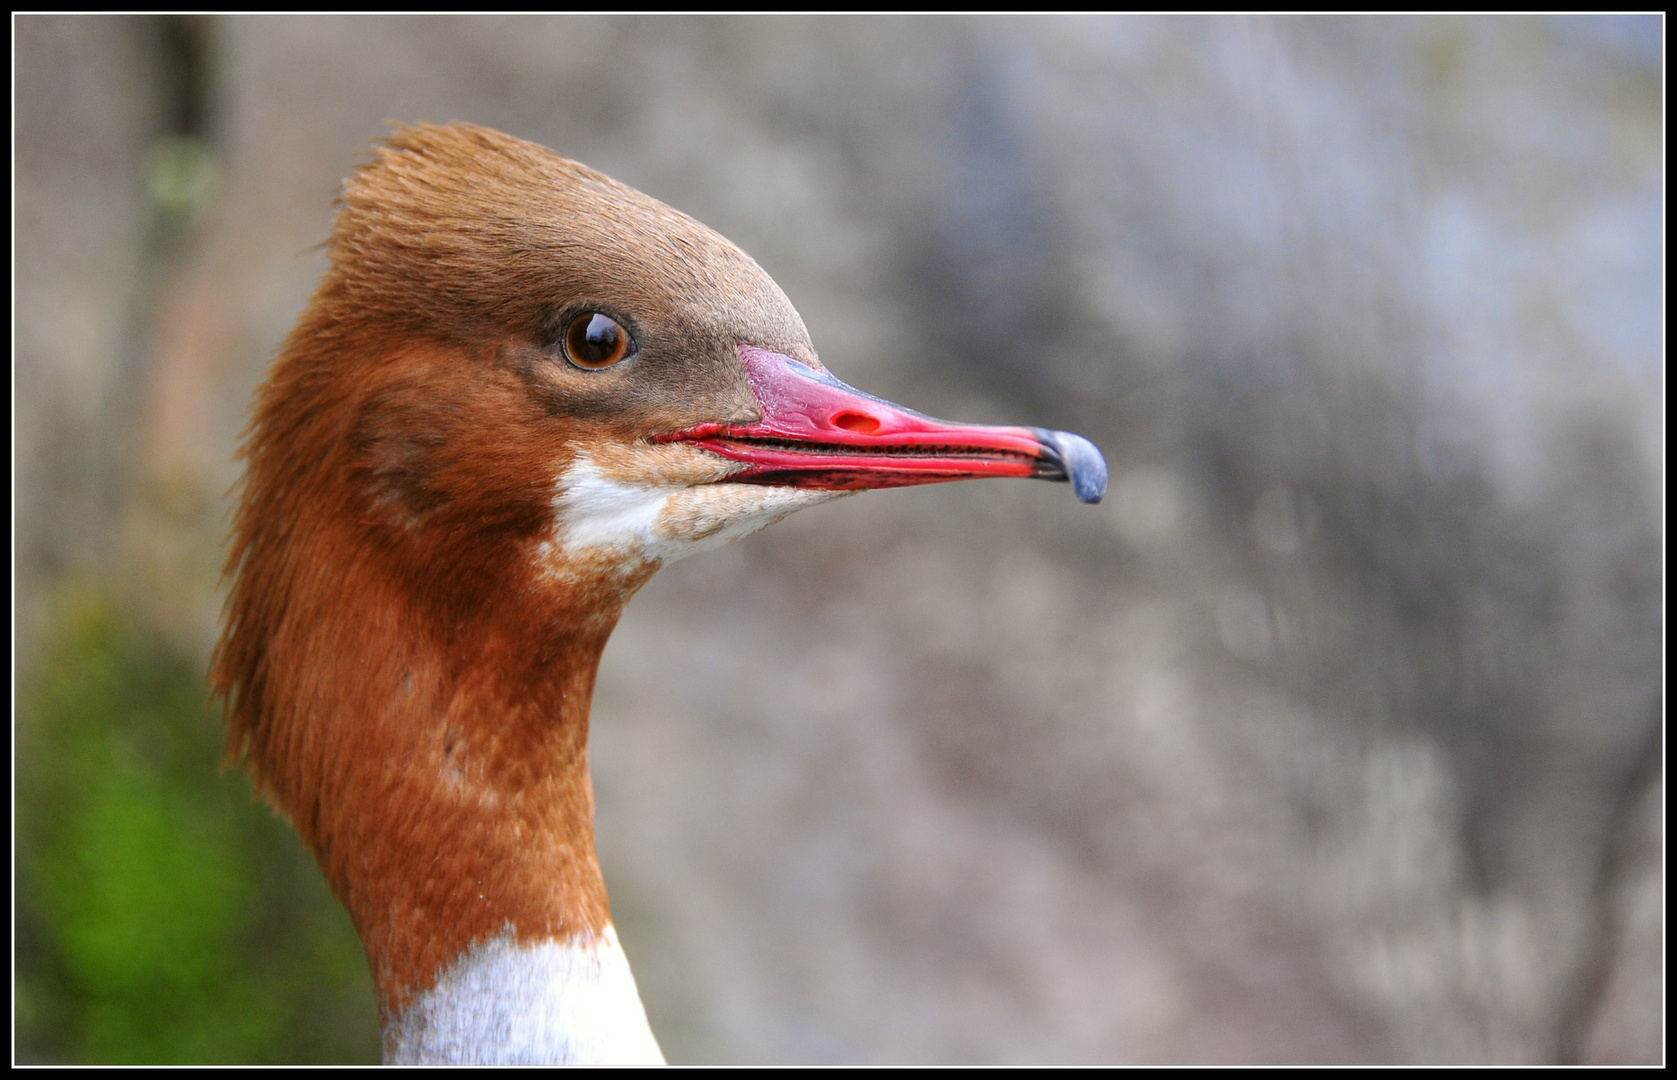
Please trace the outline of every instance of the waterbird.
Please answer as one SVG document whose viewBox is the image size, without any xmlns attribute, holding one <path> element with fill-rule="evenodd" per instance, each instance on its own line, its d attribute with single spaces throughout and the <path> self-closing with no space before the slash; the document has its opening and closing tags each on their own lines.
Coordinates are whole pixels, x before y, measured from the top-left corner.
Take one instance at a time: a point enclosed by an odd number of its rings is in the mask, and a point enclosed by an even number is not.
<svg viewBox="0 0 1677 1080">
<path fill-rule="evenodd" d="M 352 918 L 372 967 L 386 1063 L 662 1063 L 616 930 L 595 851 L 587 741 L 591 695 L 601 652 L 628 599 L 665 563 L 739 539 L 797 510 L 861 490 L 995 476 L 1069 481 L 1080 501 L 1100 500 L 1106 465 L 1091 442 L 1063 431 L 945 423 L 856 390 L 826 371 L 794 306 L 752 258 L 692 217 L 545 148 L 483 127 L 457 123 L 396 127 L 344 184 L 326 249 L 330 266 L 254 398 L 227 566 L 229 594 L 209 677 L 227 715 L 228 756 L 301 835 Z"/>
</svg>

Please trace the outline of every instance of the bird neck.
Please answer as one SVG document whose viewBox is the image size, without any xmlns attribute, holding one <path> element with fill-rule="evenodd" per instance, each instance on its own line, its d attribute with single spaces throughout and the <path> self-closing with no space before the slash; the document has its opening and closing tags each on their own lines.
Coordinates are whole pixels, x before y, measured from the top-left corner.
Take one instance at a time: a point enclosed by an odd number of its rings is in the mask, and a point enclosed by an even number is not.
<svg viewBox="0 0 1677 1080">
<path fill-rule="evenodd" d="M 633 564 L 557 587 L 539 588 L 509 569 L 437 595 L 392 563 L 312 560 L 293 617 L 268 638 L 267 670 L 293 673 L 292 681 L 261 686 L 276 714 L 292 723 L 261 732 L 264 780 L 313 850 L 356 925 L 370 960 L 390 1060 L 653 1060 L 658 1053 L 613 927 L 593 837 L 593 800 L 587 753 L 590 700 L 601 653 L 627 599 L 657 567 Z"/>
<path fill-rule="evenodd" d="M 400 1014 L 385 1021 L 382 1031 L 385 1064 L 663 1064 L 663 1056 L 651 1031 L 631 971 L 610 923 L 592 940 L 522 942 L 512 932 L 476 944 L 444 972 L 432 988 L 416 996 Z"/>
</svg>

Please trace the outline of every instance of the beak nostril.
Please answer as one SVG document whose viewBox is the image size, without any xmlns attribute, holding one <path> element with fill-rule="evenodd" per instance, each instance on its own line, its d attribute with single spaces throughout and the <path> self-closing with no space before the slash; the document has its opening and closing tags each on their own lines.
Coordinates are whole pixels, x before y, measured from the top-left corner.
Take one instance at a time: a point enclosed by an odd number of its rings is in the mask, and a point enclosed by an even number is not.
<svg viewBox="0 0 1677 1080">
<path fill-rule="evenodd" d="M 831 422 L 837 427 L 857 433 L 866 435 L 876 433 L 881 426 L 879 420 L 867 415 L 853 412 L 843 412 L 833 417 Z"/>
</svg>

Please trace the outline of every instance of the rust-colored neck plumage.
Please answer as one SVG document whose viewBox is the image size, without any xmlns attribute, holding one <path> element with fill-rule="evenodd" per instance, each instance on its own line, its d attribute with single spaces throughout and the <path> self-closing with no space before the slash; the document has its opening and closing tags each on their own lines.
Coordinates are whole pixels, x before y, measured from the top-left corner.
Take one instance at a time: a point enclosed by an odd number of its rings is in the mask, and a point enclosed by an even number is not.
<svg viewBox="0 0 1677 1080">
<path fill-rule="evenodd" d="M 331 267 L 260 391 L 243 452 L 247 467 L 228 568 L 232 586 L 211 680 L 228 705 L 229 753 L 297 827 L 359 926 L 386 1014 L 393 1015 L 475 942 L 510 932 L 523 941 L 600 933 L 609 915 L 594 851 L 587 746 L 589 700 L 600 654 L 624 604 L 657 566 L 634 551 L 568 549 L 556 511 L 562 477 L 582 453 L 598 463 L 663 433 L 758 415 L 735 346 L 748 341 L 814 362 L 803 323 L 765 272 L 725 239 L 660 203 L 535 145 L 459 123 L 399 129 L 346 184 L 329 246 Z M 561 333 L 580 310 L 612 313 L 636 338 L 635 362 L 590 372 L 563 359 Z M 720 479 L 731 463 L 689 448 L 688 457 L 709 459 L 694 482 Z"/>
<path fill-rule="evenodd" d="M 392 1015 L 473 942 L 511 931 L 522 940 L 597 934 L 608 920 L 606 895 L 594 854 L 587 749 L 589 703 L 599 657 L 625 601 L 654 568 L 635 564 L 593 569 L 560 589 L 542 580 L 532 551 L 551 526 L 541 449 L 498 438 L 497 457 L 516 463 L 501 475 L 474 471 L 469 490 L 451 490 L 446 463 L 424 459 L 424 442 L 447 444 L 462 454 L 496 414 L 518 413 L 521 395 L 444 349 L 361 339 L 365 359 L 350 368 L 321 351 L 341 343 L 308 332 L 304 324 L 263 392 L 247 450 L 248 469 L 232 555 L 237 575 L 212 680 L 229 701 L 230 756 L 243 758 L 260 790 L 290 817 L 350 912 L 366 945 L 383 1009 Z"/>
</svg>

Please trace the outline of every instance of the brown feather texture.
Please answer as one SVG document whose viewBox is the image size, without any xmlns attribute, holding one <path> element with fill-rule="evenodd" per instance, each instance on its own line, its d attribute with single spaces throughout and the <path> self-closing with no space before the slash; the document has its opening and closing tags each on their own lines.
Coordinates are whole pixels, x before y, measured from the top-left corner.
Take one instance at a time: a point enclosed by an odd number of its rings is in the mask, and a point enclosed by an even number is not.
<svg viewBox="0 0 1677 1080">
<path fill-rule="evenodd" d="M 480 127 L 453 124 L 399 128 L 345 184 L 328 248 L 331 266 L 261 389 L 241 452 L 246 467 L 227 567 L 231 589 L 211 682 L 227 706 L 228 752 L 309 844 L 364 939 L 384 1014 L 398 1011 L 471 944 L 511 930 L 520 941 L 598 934 L 610 916 L 593 845 L 587 742 L 590 697 L 599 657 L 625 603 L 658 567 L 649 561 L 563 553 L 555 535 L 555 482 L 581 450 L 626 477 L 649 468 L 729 471 L 713 456 L 672 446 L 650 466 L 631 451 L 647 433 L 756 417 L 758 409 L 732 350 L 751 340 L 819 367 L 802 320 L 772 280 L 743 252 L 692 218 L 548 150 Z M 640 354 L 623 372 L 578 372 L 555 360 L 565 319 L 586 308 L 610 312 L 633 332 Z"/>
</svg>

